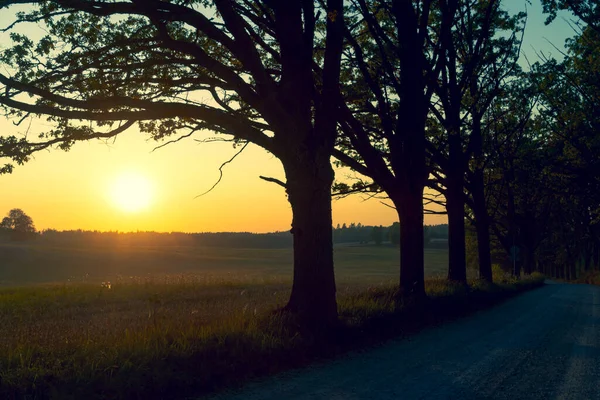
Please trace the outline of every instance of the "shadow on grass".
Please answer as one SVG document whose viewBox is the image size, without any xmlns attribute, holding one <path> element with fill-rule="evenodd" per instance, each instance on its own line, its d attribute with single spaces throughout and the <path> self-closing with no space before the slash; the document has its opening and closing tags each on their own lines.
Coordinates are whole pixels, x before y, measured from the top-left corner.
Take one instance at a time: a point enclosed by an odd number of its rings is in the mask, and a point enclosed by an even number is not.
<svg viewBox="0 0 600 400">
<path fill-rule="evenodd" d="M 441 280 L 428 282 L 428 299 L 421 304 L 407 306 L 398 301 L 396 288 L 392 287 L 380 287 L 345 295 L 339 299 L 340 311 L 340 324 L 334 328 L 316 335 L 298 331 L 297 326 L 289 316 L 273 313 L 251 320 L 244 320 L 221 332 L 179 343 L 177 337 L 161 331 L 154 336 L 149 332 L 149 345 L 143 348 L 146 353 L 121 351 L 108 365 L 92 358 L 85 363 L 85 368 L 56 367 L 32 363 L 30 368 L 22 368 L 20 373 L 11 375 L 9 381 L 0 382 L 0 397 L 4 399 L 44 399 L 49 398 L 72 399 L 171 399 L 205 395 L 227 387 L 237 387 L 250 380 L 333 358 L 349 351 L 367 348 L 390 339 L 415 333 L 421 329 L 457 318 L 491 306 L 517 294 L 543 285 L 543 278 L 538 278 L 498 285 L 487 285 L 477 282 L 469 286 L 453 285 Z M 163 350 L 152 353 L 147 349 L 153 346 Z M 165 352 L 163 348 L 179 350 Z"/>
</svg>

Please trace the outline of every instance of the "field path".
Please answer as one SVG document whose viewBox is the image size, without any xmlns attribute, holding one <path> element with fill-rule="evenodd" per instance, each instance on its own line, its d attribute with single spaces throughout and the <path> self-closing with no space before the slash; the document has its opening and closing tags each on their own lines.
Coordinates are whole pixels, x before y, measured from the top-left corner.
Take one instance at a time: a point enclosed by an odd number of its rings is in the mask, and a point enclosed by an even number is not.
<svg viewBox="0 0 600 400">
<path fill-rule="evenodd" d="M 521 295 L 493 308 L 442 326 L 428 329 L 408 339 L 393 341 L 372 350 L 348 355 L 333 362 L 283 374 L 250 384 L 240 391 L 221 394 L 214 399 L 278 399 L 326 399 L 330 400 L 395 399 L 600 399 L 600 288 L 588 285 L 549 284 L 541 288 Z"/>
</svg>

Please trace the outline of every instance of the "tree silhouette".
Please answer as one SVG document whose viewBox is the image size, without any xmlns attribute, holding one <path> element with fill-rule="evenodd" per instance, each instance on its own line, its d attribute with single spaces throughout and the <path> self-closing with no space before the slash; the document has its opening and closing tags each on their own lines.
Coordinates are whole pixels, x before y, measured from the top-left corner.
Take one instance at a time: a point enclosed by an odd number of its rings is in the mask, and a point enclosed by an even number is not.
<svg viewBox="0 0 600 400">
<path fill-rule="evenodd" d="M 17 208 L 9 211 L 6 217 L 4 217 L 0 223 L 0 228 L 1 228 L 10 232 L 13 239 L 18 240 L 24 240 L 36 231 L 32 218 L 22 210 Z"/>
<path fill-rule="evenodd" d="M 329 0 L 317 3 L 311 0 L 262 1 L 258 0 L 171 1 L 139 0 L 117 2 L 56 0 L 43 2 L 15 0 L 0 2 L 0 10 L 16 4 L 28 4 L 32 10 L 18 15 L 16 24 L 7 27 L 15 44 L 1 53 L 0 100 L 8 116 L 20 122 L 32 115 L 43 116 L 54 126 L 36 142 L 12 136 L 0 140 L 0 154 L 9 155 L 15 163 L 25 163 L 33 152 L 53 146 L 69 149 L 76 141 L 113 137 L 134 126 L 157 140 L 177 141 L 203 131 L 231 135 L 237 144 L 253 143 L 265 149 L 281 160 L 287 181 L 264 177 L 285 187 L 293 213 L 292 230 L 294 241 L 294 279 L 291 297 L 286 309 L 302 316 L 303 321 L 317 324 L 333 322 L 337 317 L 332 244 L 331 189 L 334 175 L 330 160 L 335 142 L 344 18 L 343 0 Z M 48 34 L 36 42 L 12 29 L 24 23 L 38 23 Z M 7 164 L 4 173 L 13 168 Z"/>
<path fill-rule="evenodd" d="M 361 174 L 370 178 L 372 182 L 358 182 L 346 192 L 385 192 L 396 210 L 400 221 L 397 238 L 400 245 L 400 291 L 404 297 L 420 300 L 425 296 L 424 284 L 423 195 L 428 175 L 426 160 L 426 124 L 431 94 L 427 83 L 437 80 L 439 53 L 437 33 L 429 27 L 435 11 L 434 2 L 427 0 L 412 1 L 406 0 L 383 1 L 379 0 L 356 0 L 351 2 L 348 19 L 356 22 L 347 29 L 346 36 L 349 43 L 348 62 L 344 64 L 343 78 L 346 103 L 340 112 L 341 135 L 335 157 L 343 163 Z"/>
<path fill-rule="evenodd" d="M 441 76 L 435 87 L 435 94 L 431 109 L 441 127 L 442 134 L 437 146 L 432 146 L 433 158 L 439 167 L 439 171 L 434 171 L 446 199 L 449 227 L 449 264 L 448 279 L 466 283 L 465 218 L 465 186 L 469 188 L 474 200 L 471 204 L 476 212 L 475 221 L 478 228 L 478 238 L 481 278 L 492 280 L 489 244 L 489 222 L 486 213 L 482 165 L 485 160 L 483 146 L 485 127 L 483 122 L 487 110 L 495 97 L 505 90 L 506 82 L 518 69 L 517 62 L 525 19 L 523 12 L 512 16 L 502 9 L 500 0 L 483 2 L 468 0 L 454 0 L 443 3 L 442 10 L 441 37 L 444 59 Z"/>
<path fill-rule="evenodd" d="M 381 226 L 373 226 L 372 229 L 371 236 L 371 240 L 378 246 L 382 244 L 383 240 L 383 227 Z"/>
</svg>

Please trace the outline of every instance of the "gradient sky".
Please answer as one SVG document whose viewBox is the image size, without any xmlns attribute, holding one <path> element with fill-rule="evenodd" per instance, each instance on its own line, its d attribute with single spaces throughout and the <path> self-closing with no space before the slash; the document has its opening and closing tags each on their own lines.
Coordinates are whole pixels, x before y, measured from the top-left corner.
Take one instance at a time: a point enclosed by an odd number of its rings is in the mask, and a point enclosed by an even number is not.
<svg viewBox="0 0 600 400">
<path fill-rule="evenodd" d="M 153 151 L 157 144 L 133 129 L 113 141 L 105 142 L 98 141 L 78 143 L 68 152 L 53 150 L 39 153 L 26 165 L 17 167 L 12 175 L 0 175 L 0 217 L 13 208 L 21 208 L 32 217 L 37 228 L 134 231 L 138 230 L 195 232 L 206 231 L 242 231 L 263 232 L 290 229 L 291 211 L 283 189 L 278 186 L 258 179 L 261 174 L 285 180 L 280 162 L 260 148 L 251 145 L 232 163 L 225 167 L 222 181 L 211 193 L 195 198 L 210 188 L 218 178 L 218 166 L 236 152 L 229 143 L 200 144 L 190 139 Z M 533 0 L 533 4 L 528 6 L 529 16 L 523 51 L 532 62 L 537 59 L 536 52 L 542 51 L 558 57 L 558 53 L 546 40 L 561 48 L 566 37 L 572 36 L 572 31 L 562 18 L 549 27 L 543 25 L 544 18 L 537 0 Z M 334 224 L 356 222 L 368 225 L 389 225 L 398 219 L 395 211 L 382 205 L 377 199 L 365 201 L 363 195 L 333 201 Z M 123 174 L 135 174 L 145 177 L 151 184 L 153 194 L 146 209 L 135 213 L 123 211 L 113 199 L 113 186 Z M 0 134 L 24 134 L 28 126 L 16 127 L 0 117 Z M 505 3 L 510 12 L 524 10 L 527 2 L 510 0 Z M 445 216 L 426 216 L 426 224 L 445 223 Z M 44 130 L 45 126 L 43 122 L 34 122 L 30 129 L 34 131 Z M 10 44 L 4 34 L 0 39 L 0 47 Z M 337 171 L 337 178 L 343 178 L 349 172 Z M 7 18 L 0 16 L 0 26 L 5 26 Z"/>
</svg>

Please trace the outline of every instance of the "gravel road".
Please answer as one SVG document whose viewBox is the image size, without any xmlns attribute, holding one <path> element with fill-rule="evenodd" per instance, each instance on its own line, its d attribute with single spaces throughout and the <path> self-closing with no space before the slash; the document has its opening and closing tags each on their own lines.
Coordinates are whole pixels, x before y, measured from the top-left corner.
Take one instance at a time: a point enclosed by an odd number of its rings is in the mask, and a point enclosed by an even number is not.
<svg viewBox="0 0 600 400">
<path fill-rule="evenodd" d="M 493 308 L 442 326 L 429 329 L 407 339 L 393 341 L 369 351 L 354 353 L 333 362 L 283 374 L 250 384 L 240 391 L 224 393 L 214 398 L 222 400 L 245 399 L 326 399 L 330 400 L 401 399 L 600 399 L 600 287 L 585 285 L 549 284 L 541 288 L 521 295 Z"/>
</svg>

